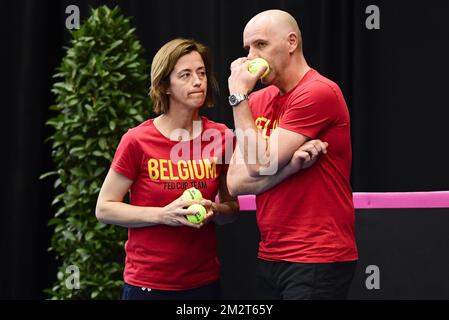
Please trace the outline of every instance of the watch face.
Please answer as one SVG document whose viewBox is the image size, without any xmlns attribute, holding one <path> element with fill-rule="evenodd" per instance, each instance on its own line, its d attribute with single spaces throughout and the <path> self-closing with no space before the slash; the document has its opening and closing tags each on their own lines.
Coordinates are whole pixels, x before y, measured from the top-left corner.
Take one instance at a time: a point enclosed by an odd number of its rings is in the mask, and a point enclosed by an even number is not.
<svg viewBox="0 0 449 320">
<path fill-rule="evenodd" d="M 231 105 L 235 105 L 237 103 L 237 99 L 235 95 L 231 95 L 230 97 L 229 95 L 229 102 Z"/>
<path fill-rule="evenodd" d="M 247 99 L 247 95 L 243 94 L 231 94 L 228 99 L 231 106 L 235 106 L 237 105 L 244 100 Z"/>
</svg>

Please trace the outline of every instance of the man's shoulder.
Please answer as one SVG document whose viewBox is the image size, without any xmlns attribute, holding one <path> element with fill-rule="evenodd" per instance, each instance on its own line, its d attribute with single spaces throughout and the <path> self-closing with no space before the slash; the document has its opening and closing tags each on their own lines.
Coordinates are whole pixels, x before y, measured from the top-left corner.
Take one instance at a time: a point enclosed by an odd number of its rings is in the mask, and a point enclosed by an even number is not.
<svg viewBox="0 0 449 320">
<path fill-rule="evenodd" d="M 314 92 L 320 94 L 333 93 L 340 90 L 339 86 L 332 80 L 321 74 L 315 70 L 314 71 L 310 78 L 301 86 L 299 91 L 310 92 Z"/>
<path fill-rule="evenodd" d="M 333 99 L 343 97 L 341 91 L 339 87 L 335 82 L 316 72 L 316 73 L 305 82 L 296 88 L 292 93 L 289 100 L 290 102 L 297 101 L 309 101 L 309 99 L 316 101 L 328 101 L 328 99 Z"/>
</svg>

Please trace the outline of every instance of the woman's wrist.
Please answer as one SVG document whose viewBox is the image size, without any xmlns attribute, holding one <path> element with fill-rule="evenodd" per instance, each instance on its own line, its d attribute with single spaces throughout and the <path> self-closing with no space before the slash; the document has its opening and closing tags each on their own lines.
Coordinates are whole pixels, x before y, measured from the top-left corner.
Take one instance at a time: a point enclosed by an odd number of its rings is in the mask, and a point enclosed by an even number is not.
<svg viewBox="0 0 449 320">
<path fill-rule="evenodd" d="M 149 224 L 153 225 L 162 224 L 162 218 L 165 207 L 147 207 L 146 214 L 146 219 Z"/>
</svg>

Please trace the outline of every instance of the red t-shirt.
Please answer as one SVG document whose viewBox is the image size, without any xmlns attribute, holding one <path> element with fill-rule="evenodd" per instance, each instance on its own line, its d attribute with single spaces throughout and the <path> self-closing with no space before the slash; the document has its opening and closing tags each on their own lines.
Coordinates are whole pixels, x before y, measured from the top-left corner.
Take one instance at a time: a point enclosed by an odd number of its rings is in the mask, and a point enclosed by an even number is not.
<svg viewBox="0 0 449 320">
<path fill-rule="evenodd" d="M 273 188 L 257 196 L 257 218 L 261 236 L 258 258 L 274 261 L 285 261 L 309 263 L 323 263 L 354 260 L 358 258 L 355 238 L 354 225 L 355 221 L 350 176 L 352 156 L 350 134 L 350 122 L 349 113 L 343 96 L 338 86 L 312 69 L 303 78 L 294 89 L 280 97 L 278 88 L 271 86 L 253 93 L 250 97 L 250 105 L 256 125 L 268 136 L 272 128 L 278 127 L 307 136 L 311 139 L 319 139 L 329 143 L 328 153 L 324 155 L 311 167 L 289 177 Z"/>
<path fill-rule="evenodd" d="M 117 149 L 111 166 L 113 170 L 133 180 L 130 192 L 130 205 L 162 207 L 177 199 L 188 188 L 194 186 L 202 192 L 203 198 L 214 200 L 218 191 L 220 175 L 227 171 L 225 157 L 231 157 L 233 150 L 233 134 L 226 126 L 201 117 L 202 127 L 201 135 L 189 141 L 179 142 L 170 140 L 159 132 L 151 119 L 146 121 L 137 127 L 131 129 L 123 136 Z M 124 279 L 126 283 L 143 287 L 162 290 L 187 290 L 218 281 L 220 268 L 217 256 L 215 227 L 212 222 L 199 229 L 188 227 L 173 227 L 161 225 L 139 228 L 129 228 L 128 239 L 125 246 L 126 256 Z"/>
</svg>

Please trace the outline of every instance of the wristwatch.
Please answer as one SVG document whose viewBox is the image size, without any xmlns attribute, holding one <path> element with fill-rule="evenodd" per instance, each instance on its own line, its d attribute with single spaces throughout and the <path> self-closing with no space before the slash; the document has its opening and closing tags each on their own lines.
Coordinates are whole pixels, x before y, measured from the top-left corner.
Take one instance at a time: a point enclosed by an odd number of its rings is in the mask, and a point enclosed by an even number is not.
<svg viewBox="0 0 449 320">
<path fill-rule="evenodd" d="M 229 100 L 229 104 L 234 107 L 235 106 L 239 105 L 238 104 L 246 99 L 248 99 L 248 95 L 247 94 L 233 93 L 235 94 L 231 94 L 228 99 Z"/>
</svg>

